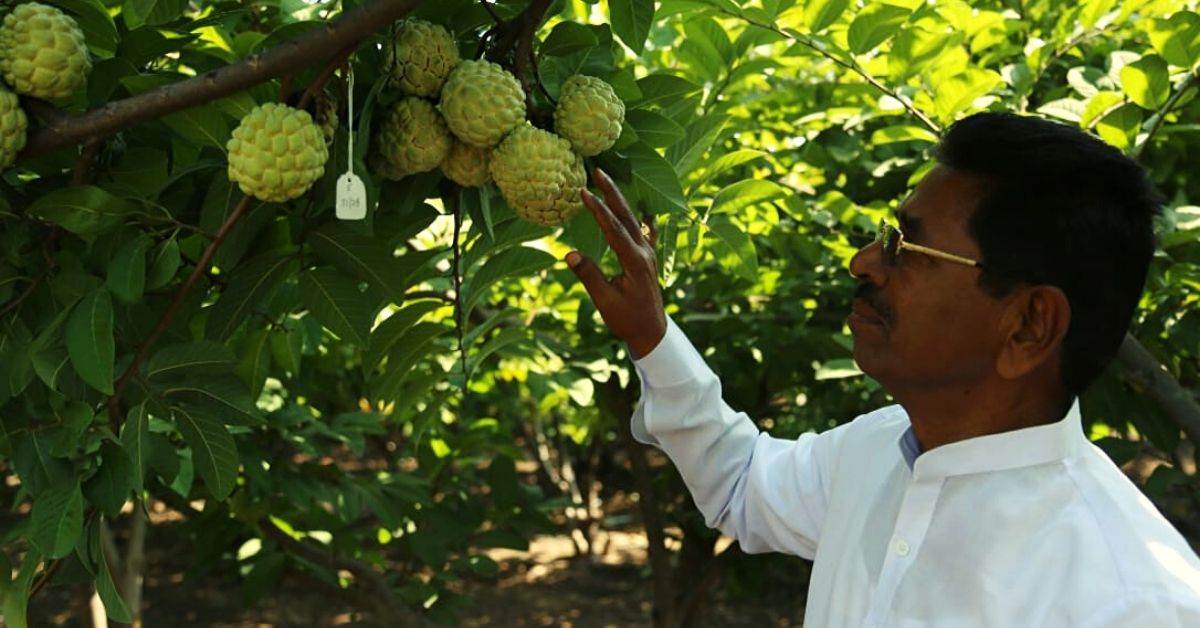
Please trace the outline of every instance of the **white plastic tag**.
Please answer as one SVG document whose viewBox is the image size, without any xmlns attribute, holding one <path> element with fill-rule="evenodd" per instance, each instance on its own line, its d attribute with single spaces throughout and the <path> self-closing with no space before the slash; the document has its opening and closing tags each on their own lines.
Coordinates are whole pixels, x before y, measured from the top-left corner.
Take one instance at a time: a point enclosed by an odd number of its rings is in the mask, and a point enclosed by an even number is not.
<svg viewBox="0 0 1200 628">
<path fill-rule="evenodd" d="M 365 185 L 361 178 L 353 172 L 354 152 L 354 81 L 352 59 L 348 66 L 348 123 L 347 127 L 348 143 L 348 170 L 338 180 L 336 187 L 336 215 L 339 220 L 361 220 L 365 218 L 367 209 L 367 197 Z"/>
<path fill-rule="evenodd" d="M 350 171 L 338 178 L 336 196 L 336 216 L 342 220 L 360 220 L 366 218 L 367 198 L 365 185 L 361 178 Z"/>
</svg>

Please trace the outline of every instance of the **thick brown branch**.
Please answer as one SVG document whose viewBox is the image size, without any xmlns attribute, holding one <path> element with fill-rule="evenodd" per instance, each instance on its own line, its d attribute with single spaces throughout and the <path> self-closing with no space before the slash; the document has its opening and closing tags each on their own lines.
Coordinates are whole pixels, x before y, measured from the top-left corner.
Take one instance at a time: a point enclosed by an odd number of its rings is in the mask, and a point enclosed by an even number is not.
<svg viewBox="0 0 1200 628">
<path fill-rule="evenodd" d="M 129 380 L 136 374 L 152 347 L 169 326 L 181 304 L 200 277 L 207 272 L 209 265 L 217 250 L 234 227 L 252 204 L 254 199 L 249 196 L 244 196 L 205 250 L 192 272 L 178 291 L 156 326 L 139 348 L 133 360 L 114 386 L 114 392 L 107 402 L 110 415 L 110 423 L 114 432 L 118 432 L 121 418 L 119 401 L 122 393 Z"/>
<path fill-rule="evenodd" d="M 54 121 L 30 134 L 28 144 L 19 158 L 35 157 L 65 146 L 103 138 L 134 125 L 214 100 L 278 77 L 304 69 L 366 38 L 373 32 L 406 15 L 420 4 L 423 0 L 377 0 L 346 13 L 323 28 L 319 28 L 239 63 L 212 71 L 199 76 L 110 103 L 86 113 Z"/>
<path fill-rule="evenodd" d="M 259 520 L 259 527 L 265 537 L 277 543 L 287 551 L 313 563 L 333 569 L 339 569 L 348 571 L 355 576 L 356 582 L 360 583 L 368 590 L 364 592 L 374 600 L 374 609 L 385 621 L 385 625 L 422 626 L 427 624 L 424 618 L 397 602 L 391 589 L 381 574 L 368 564 L 348 557 L 338 556 L 332 552 L 295 539 L 282 531 L 269 520 Z"/>
<path fill-rule="evenodd" d="M 1122 365 L 1124 379 L 1142 390 L 1160 406 L 1188 437 L 1194 443 L 1200 443 L 1200 406 L 1195 399 L 1135 337 L 1127 334 L 1118 351 L 1118 359 Z"/>
</svg>

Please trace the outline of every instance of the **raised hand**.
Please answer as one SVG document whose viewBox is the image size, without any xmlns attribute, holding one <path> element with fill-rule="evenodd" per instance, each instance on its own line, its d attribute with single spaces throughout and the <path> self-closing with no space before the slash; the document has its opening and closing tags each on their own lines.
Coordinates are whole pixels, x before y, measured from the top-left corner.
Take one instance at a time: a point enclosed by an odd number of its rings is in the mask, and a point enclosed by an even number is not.
<svg viewBox="0 0 1200 628">
<path fill-rule="evenodd" d="M 616 253 L 622 272 L 611 278 L 606 278 L 600 268 L 590 259 L 579 251 L 571 251 L 564 259 L 583 284 L 608 327 L 619 338 L 626 342 L 635 357 L 645 356 L 660 342 L 667 327 L 658 280 L 655 244 L 657 236 L 653 220 L 643 225 L 636 219 L 627 202 L 610 177 L 597 167 L 593 172 L 592 181 L 604 196 L 603 202 L 585 189 L 581 197 L 599 225 L 609 245 Z"/>
</svg>

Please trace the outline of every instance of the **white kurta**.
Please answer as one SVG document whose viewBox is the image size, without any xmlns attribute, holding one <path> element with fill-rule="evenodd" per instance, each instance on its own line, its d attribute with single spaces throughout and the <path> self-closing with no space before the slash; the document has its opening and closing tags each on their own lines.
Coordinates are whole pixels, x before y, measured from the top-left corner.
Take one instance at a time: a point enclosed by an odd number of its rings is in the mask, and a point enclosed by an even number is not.
<svg viewBox="0 0 1200 628">
<path fill-rule="evenodd" d="M 902 445 L 911 423 L 900 405 L 879 409 L 824 433 L 784 441 L 760 432 L 749 418 L 724 404 L 718 379 L 672 320 L 665 338 L 649 355 L 635 361 L 644 392 L 631 422 L 636 439 L 660 447 L 675 463 L 708 524 L 737 539 L 745 552 L 786 552 L 815 560 L 805 619 L 806 626 L 926 626 L 965 627 L 1097 626 L 1200 627 L 1200 561 L 1187 543 L 1103 452 L 1090 443 L 1082 433 L 1077 402 L 1060 422 L 952 443 L 907 460 Z"/>
</svg>

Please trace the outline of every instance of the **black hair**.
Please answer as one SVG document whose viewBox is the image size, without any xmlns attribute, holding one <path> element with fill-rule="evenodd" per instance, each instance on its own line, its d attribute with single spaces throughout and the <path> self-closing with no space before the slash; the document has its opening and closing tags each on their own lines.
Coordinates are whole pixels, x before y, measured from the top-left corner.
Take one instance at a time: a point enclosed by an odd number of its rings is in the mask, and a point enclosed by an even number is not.
<svg viewBox="0 0 1200 628">
<path fill-rule="evenodd" d="M 996 299 L 1023 285 L 1053 285 L 1063 290 L 1071 306 L 1071 321 L 1063 343 L 1062 378 L 1069 395 L 1079 395 L 1113 359 L 1128 329 L 1141 295 L 1156 242 L 1152 223 L 1165 202 L 1141 166 L 1115 148 L 1076 127 L 1037 118 L 988 111 L 955 122 L 933 152 L 941 165 L 976 177 L 984 187 L 967 229 L 980 248 L 984 268 L 979 279 L 980 288 Z"/>
</svg>

